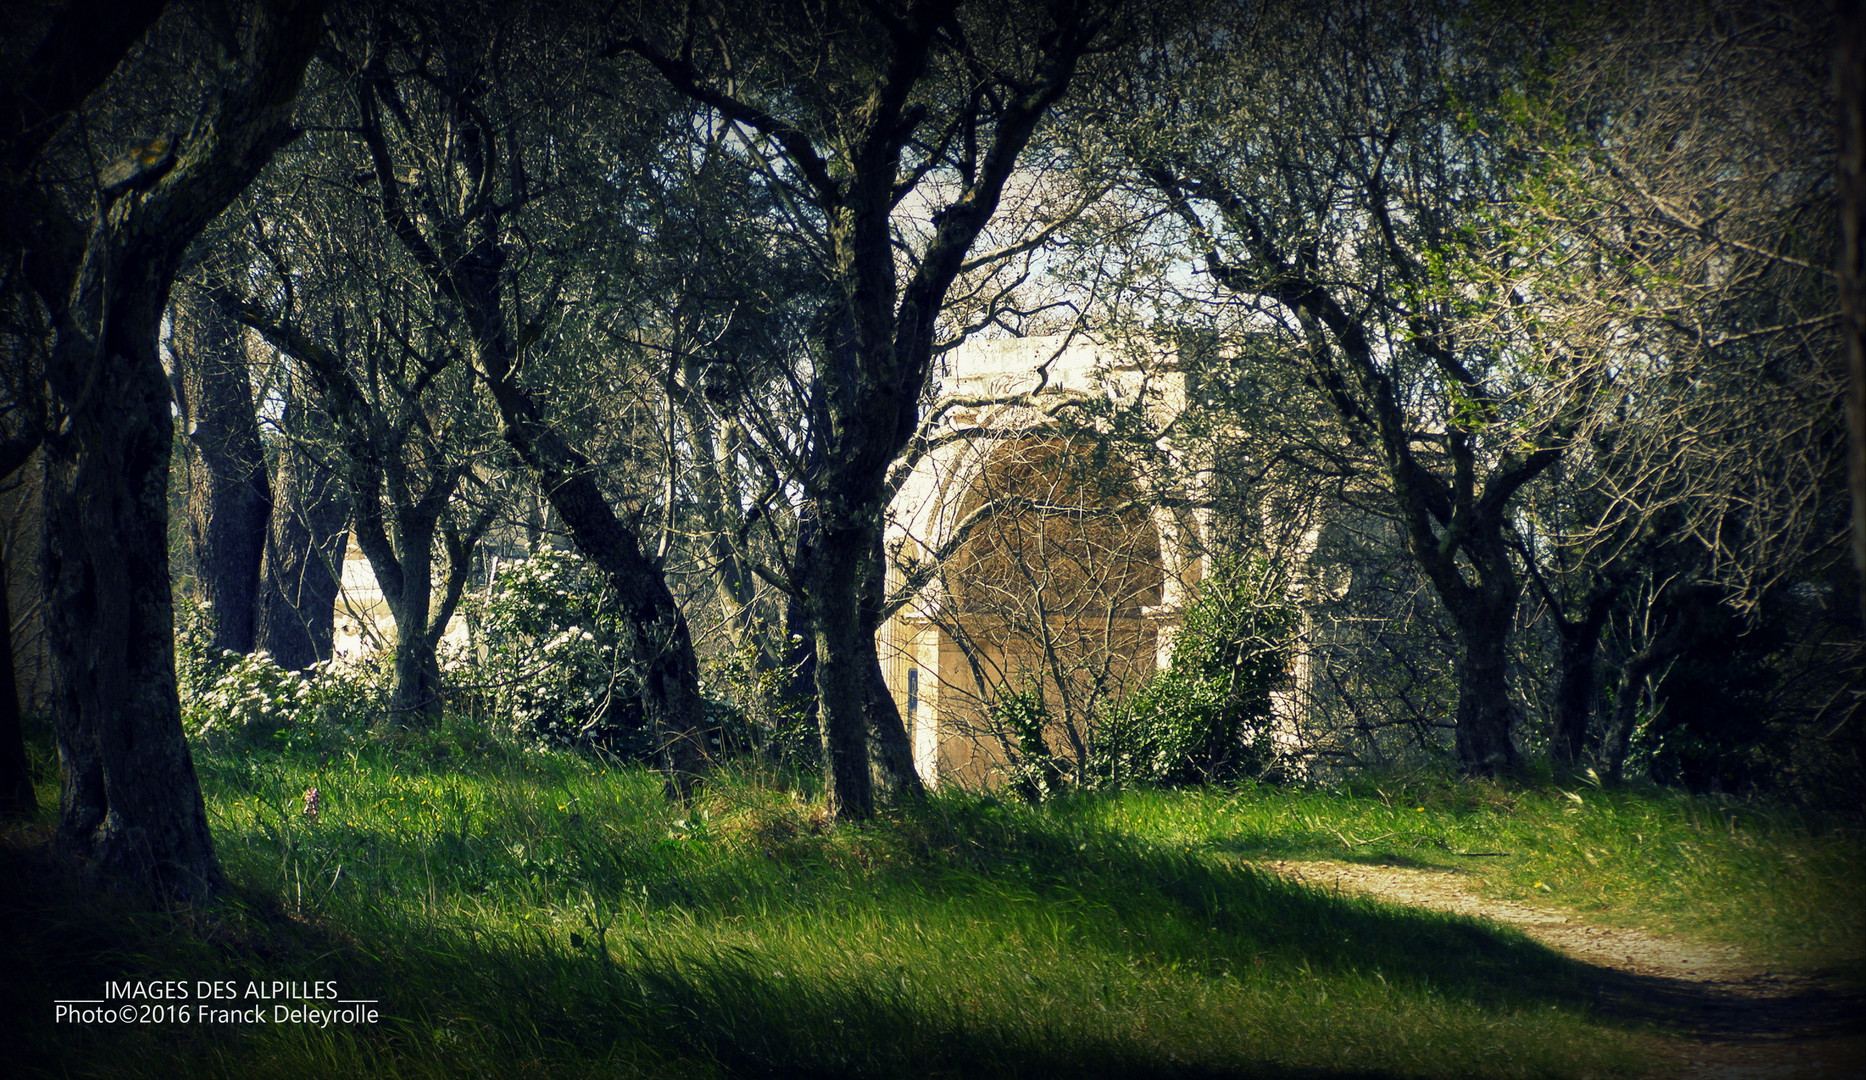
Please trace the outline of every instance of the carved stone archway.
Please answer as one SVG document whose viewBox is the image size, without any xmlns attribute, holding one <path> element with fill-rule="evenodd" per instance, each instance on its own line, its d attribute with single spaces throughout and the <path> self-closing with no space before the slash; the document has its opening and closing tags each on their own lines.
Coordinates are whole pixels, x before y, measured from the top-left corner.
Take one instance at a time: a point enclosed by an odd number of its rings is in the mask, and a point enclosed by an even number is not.
<svg viewBox="0 0 1866 1080">
<path fill-rule="evenodd" d="M 886 679 L 913 737 L 916 765 L 925 781 L 991 786 L 1003 781 L 1009 746 L 989 715 L 992 703 L 1009 692 L 1037 692 L 1052 719 L 1041 735 L 1054 755 L 1071 760 L 1081 753 L 1086 720 L 1167 662 L 1181 612 L 1203 571 L 1208 514 L 1195 508 L 1208 477 L 1162 437 L 1141 449 L 1146 462 L 1108 451 L 1107 423 L 1086 419 L 1125 409 L 1148 430 L 1164 433 L 1185 406 L 1185 378 L 1169 350 L 1132 357 L 1084 339 L 1053 337 L 970 343 L 948 354 L 941 386 L 943 417 L 892 503 L 888 535 L 890 592 L 912 589 L 912 599 L 882 626 L 878 641 Z"/>
</svg>

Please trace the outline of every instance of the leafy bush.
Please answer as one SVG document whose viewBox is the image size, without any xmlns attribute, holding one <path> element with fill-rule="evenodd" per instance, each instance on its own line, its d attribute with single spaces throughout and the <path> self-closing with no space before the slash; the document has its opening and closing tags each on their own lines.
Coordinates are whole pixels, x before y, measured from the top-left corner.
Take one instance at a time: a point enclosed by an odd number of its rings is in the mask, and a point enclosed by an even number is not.
<svg viewBox="0 0 1866 1080">
<path fill-rule="evenodd" d="M 1060 793 L 1066 784 L 1063 769 L 1043 734 L 1054 723 L 1039 688 L 1033 685 L 1022 689 L 1002 688 L 989 708 L 989 719 L 1007 752 L 1006 774 L 1012 788 L 1033 804 Z"/>
<path fill-rule="evenodd" d="M 748 640 L 741 648 L 716 656 L 704 664 L 700 688 L 709 708 L 709 725 L 718 737 L 723 754 L 759 752 L 775 764 L 810 773 L 820 768 L 821 743 L 818 728 L 806 702 L 792 695 L 794 669 L 772 665 L 761 658 L 756 644 Z"/>
<path fill-rule="evenodd" d="M 185 600 L 177 606 L 176 662 L 183 726 L 190 738 L 208 747 L 269 745 L 306 748 L 346 739 L 365 730 L 387 696 L 388 674 L 383 657 L 319 662 L 301 673 L 280 667 L 264 650 L 248 655 L 212 648 L 210 624 L 199 607 Z"/>
<path fill-rule="evenodd" d="M 1292 767 L 1275 746 L 1271 692 L 1286 682 L 1297 612 L 1283 592 L 1281 568 L 1261 558 L 1221 560 L 1203 583 L 1199 598 L 1186 610 L 1169 669 L 1150 678 L 1097 727 L 1091 765 L 1096 780 L 1116 787 L 1137 783 L 1172 785 L 1220 782 L 1247 776 L 1278 780 Z"/>
<path fill-rule="evenodd" d="M 650 750 L 625 621 L 607 578 L 574 553 L 545 550 L 500 569 L 489 595 L 472 602 L 469 610 L 480 625 L 480 650 L 471 687 L 489 715 L 518 735 L 556 745 L 596 747 L 626 758 L 645 759 Z"/>
</svg>

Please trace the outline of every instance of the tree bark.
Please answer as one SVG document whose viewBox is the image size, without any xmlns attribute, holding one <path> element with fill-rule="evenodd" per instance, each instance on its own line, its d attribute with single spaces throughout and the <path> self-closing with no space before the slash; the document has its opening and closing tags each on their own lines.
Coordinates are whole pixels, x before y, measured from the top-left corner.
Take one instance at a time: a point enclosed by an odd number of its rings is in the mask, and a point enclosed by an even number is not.
<svg viewBox="0 0 1866 1080">
<path fill-rule="evenodd" d="M 1555 763 L 1562 768 L 1572 769 L 1580 764 L 1586 751 L 1587 737 L 1595 709 L 1598 678 L 1598 646 L 1610 605 L 1596 602 L 1577 622 L 1558 618 L 1557 627 L 1559 640 L 1557 663 L 1558 678 L 1554 702 L 1552 753 Z"/>
<path fill-rule="evenodd" d="M 189 452 L 188 535 L 193 554 L 196 597 L 211 611 L 215 648 L 244 654 L 254 650 L 261 567 L 273 501 L 241 339 L 241 329 L 204 298 L 183 292 L 172 307 L 171 351 L 178 376 L 181 422 Z"/>
<path fill-rule="evenodd" d="M 305 448 L 288 444 L 280 453 L 274 486 L 274 507 L 266 550 L 255 645 L 267 651 L 280 666 L 300 671 L 332 657 L 334 644 L 334 607 L 340 586 L 341 565 L 348 538 L 349 499 L 338 477 L 314 458 Z M 286 428 L 294 427 L 288 414 Z"/>
<path fill-rule="evenodd" d="M 1505 600 L 1490 598 L 1460 610 L 1451 611 L 1461 645 L 1453 667 L 1459 695 L 1455 716 L 1455 744 L 1459 763 L 1468 776 L 1505 776 L 1517 769 L 1518 759 L 1512 737 L 1516 711 L 1510 698 L 1508 676 L 1510 628 L 1515 615 L 1515 598 Z"/>
<path fill-rule="evenodd" d="M 822 528 L 810 550 L 803 578 L 806 616 L 811 627 L 815 654 L 815 685 L 830 812 L 836 817 L 862 819 L 873 815 L 875 804 L 869 757 L 870 668 L 880 671 L 873 630 L 863 616 L 857 586 L 873 543 L 858 515 L 855 524 Z"/>
<path fill-rule="evenodd" d="M 9 475 L 0 481 L 0 814 L 30 815 L 38 809 L 24 738 L 23 717 L 44 705 L 35 693 L 43 663 L 42 603 L 40 597 L 43 474 L 38 459 L 29 454 L 23 461 L 14 463 Z"/>
<path fill-rule="evenodd" d="M 442 703 L 438 658 L 428 635 L 432 588 L 432 552 L 439 529 L 440 504 L 454 485 L 434 480 L 426 497 L 412 504 L 400 498 L 386 516 L 377 493 L 357 499 L 356 540 L 371 567 L 396 628 L 389 722 L 390 726 L 425 726 L 440 718 Z"/>
<path fill-rule="evenodd" d="M 150 883 L 161 893 L 194 900 L 213 896 L 223 885 L 188 745 L 181 729 L 174 667 L 172 606 L 167 558 L 167 488 L 172 432 L 169 386 L 155 351 L 165 281 L 116 279 L 112 290 L 118 302 L 94 357 L 60 356 L 51 383 L 67 423 L 49 440 L 45 570 L 60 748 L 67 772 L 59 844 L 108 877 Z M 112 388 L 110 393 L 86 392 L 92 382 Z M 107 232 L 98 237 L 98 247 L 115 239 Z M 110 286 L 93 279 L 97 292 Z"/>
<path fill-rule="evenodd" d="M 1851 507 L 1852 550 L 1862 626 L 1866 628 L 1866 4 L 1858 0 L 1842 0 L 1839 6 L 1839 47 L 1836 52 L 1836 87 L 1840 105 L 1839 183 L 1843 237 L 1840 254 L 1839 290 L 1842 327 L 1849 372 L 1846 412 L 1849 432 L 1848 452 Z"/>
<path fill-rule="evenodd" d="M 0 816 L 29 816 L 37 812 L 38 804 L 25 747 L 21 705 L 14 673 L 11 611 L 5 561 L 0 561 Z"/>
<path fill-rule="evenodd" d="M 871 751 L 878 787 L 898 799 L 917 799 L 925 797 L 925 788 L 915 768 L 911 738 L 882 671 L 877 650 L 876 662 L 869 667 L 866 712 L 870 720 Z M 882 529 L 875 532 L 875 545 L 863 567 L 862 592 L 862 620 L 869 629 L 869 641 L 875 641 L 877 630 L 886 619 L 882 609 L 886 599 L 886 568 Z"/>
<path fill-rule="evenodd" d="M 168 473 L 172 448 L 171 389 L 158 355 L 161 318 L 176 271 L 191 242 L 295 133 L 289 122 L 300 79 L 318 37 L 321 3 L 273 0 L 259 4 L 241 53 L 224 57 L 225 82 L 182 146 L 162 139 L 143 149 L 160 152 L 151 171 L 102 186 L 108 203 L 87 225 L 66 221 L 69 231 L 86 237 L 70 264 L 34 279 L 55 324 L 46 375 L 55 423 L 46 440 L 45 577 L 58 742 L 65 770 L 58 845 L 109 878 L 144 885 L 160 895 L 198 901 L 213 897 L 223 885 L 189 748 L 181 727 L 175 677 L 168 543 Z"/>
</svg>

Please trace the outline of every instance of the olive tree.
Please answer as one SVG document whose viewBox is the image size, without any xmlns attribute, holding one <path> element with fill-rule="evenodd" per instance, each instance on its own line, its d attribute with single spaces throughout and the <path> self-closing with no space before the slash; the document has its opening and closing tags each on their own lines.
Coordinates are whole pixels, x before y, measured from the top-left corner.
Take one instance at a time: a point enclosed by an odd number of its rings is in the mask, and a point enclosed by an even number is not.
<svg viewBox="0 0 1866 1080">
<path fill-rule="evenodd" d="M 181 729 L 175 680 L 168 550 L 168 472 L 172 442 L 171 395 L 158 350 L 171 285 L 195 238 L 297 132 L 290 121 L 300 79 L 318 38 L 322 4 L 280 0 L 233 7 L 211 27 L 179 9 L 158 21 L 158 5 L 109 6 L 80 3 L 44 8 L 20 82 L 9 82 L 4 117 L 7 301 L 30 340 L 11 339 L 8 354 L 44 365 L 45 576 L 62 780 L 59 844 L 107 875 L 198 900 L 217 893 L 221 880 L 189 751 Z M 99 169 L 98 154 L 115 156 L 127 145 L 130 153 Z M 152 47 L 131 58 L 128 50 L 147 35 Z"/>
<path fill-rule="evenodd" d="M 1098 47 L 1108 16 L 1096 6 L 1061 3 L 990 9 L 946 0 L 921 0 L 899 6 L 796 8 L 788 5 L 693 9 L 679 18 L 645 19 L 620 31 L 610 52 L 638 56 L 675 88 L 742 130 L 778 179 L 795 211 L 788 224 L 809 251 L 831 297 L 815 321 L 803 526 L 793 582 L 809 627 L 829 795 L 836 815 L 860 819 L 874 812 L 869 740 L 878 739 L 883 772 L 904 793 L 918 790 L 904 728 L 881 684 L 875 636 L 884 608 L 882 546 L 889 466 L 919 430 L 919 400 L 930 375 L 944 302 L 974 253 L 1043 117 L 1068 89 L 1082 56 Z"/>
</svg>

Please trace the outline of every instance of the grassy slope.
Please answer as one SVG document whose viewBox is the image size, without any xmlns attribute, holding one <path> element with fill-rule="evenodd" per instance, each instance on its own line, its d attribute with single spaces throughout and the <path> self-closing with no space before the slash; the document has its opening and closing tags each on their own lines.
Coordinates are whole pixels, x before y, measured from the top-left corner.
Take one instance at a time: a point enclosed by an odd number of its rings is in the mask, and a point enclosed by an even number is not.
<svg viewBox="0 0 1866 1080">
<path fill-rule="evenodd" d="M 1488 895 L 1569 906 L 1589 918 L 1736 945 L 1756 964 L 1820 969 L 1866 957 L 1866 890 L 1857 827 L 1826 823 L 1789 811 L 1660 790 L 1524 787 L 1474 783 L 1359 782 L 1344 791 L 1258 788 L 1247 791 L 1131 795 L 1096 809 L 1098 821 L 1160 842 L 1185 843 L 1250 859 L 1324 858 L 1450 868 L 1477 874 Z"/>
<path fill-rule="evenodd" d="M 1656 910 L 1697 933 L 1857 951 L 1858 929 L 1803 909 L 1858 910 L 1857 861 L 1849 846 L 1781 818 L 1704 831 L 1706 807 L 1674 797 L 1565 797 L 1455 785 L 1342 797 L 1290 791 L 1129 794 L 1032 809 L 954 794 L 861 828 L 827 827 L 809 800 L 756 777 L 721 783 L 694 813 L 667 808 L 653 777 L 560 755 L 521 753 L 458 733 L 399 751 L 371 749 L 325 758 L 219 754 L 200 763 L 235 902 L 180 923 L 64 893 L 56 874 L 15 853 L 8 858 L 0 958 L 36 974 L 3 983 L 8 1016 L 38 1016 L 54 997 L 95 996 L 104 977 L 337 980 L 342 995 L 381 998 L 386 1019 L 375 1028 L 37 1028 L 23 1051 L 28 1068 L 78 1075 L 694 1075 L 1155 1075 L 1576 1076 L 1638 1073 L 1649 1042 L 1621 1020 L 1595 1014 L 1592 975 L 1507 930 L 1308 890 L 1250 871 L 1237 856 L 1343 855 L 1345 841 L 1407 828 L 1357 852 L 1459 861 L 1421 838 L 1523 853 L 1489 863 L 1499 889 L 1545 887 L 1575 904 L 1611 895 L 1616 911 Z M 1682 851 L 1666 868 L 1582 874 L 1572 858 L 1619 865 L 1664 843 Z M 1761 887 L 1751 874 L 1764 863 L 1791 875 L 1785 886 Z M 301 794 L 315 785 L 324 797 L 318 821 L 303 818 Z M 1714 910 L 1698 901 L 1708 887 L 1726 890 Z"/>
</svg>

